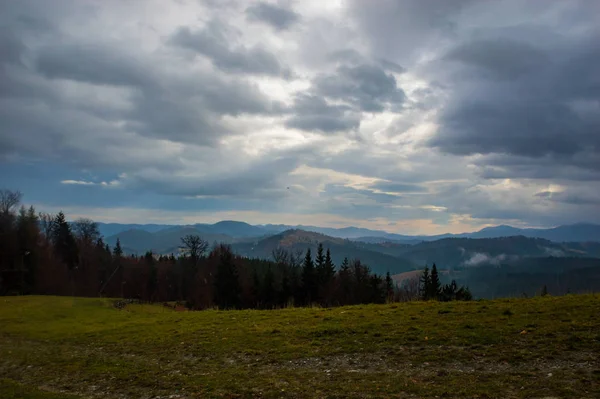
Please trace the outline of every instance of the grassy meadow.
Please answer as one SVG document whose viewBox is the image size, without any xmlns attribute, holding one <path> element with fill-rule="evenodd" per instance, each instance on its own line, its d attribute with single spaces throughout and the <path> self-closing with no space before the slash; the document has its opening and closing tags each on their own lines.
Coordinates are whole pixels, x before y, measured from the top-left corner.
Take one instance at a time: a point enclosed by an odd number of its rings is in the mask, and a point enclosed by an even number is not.
<svg viewBox="0 0 600 399">
<path fill-rule="evenodd" d="M 31 296 L 0 298 L 0 398 L 219 398 L 263 397 L 400 398 L 600 398 L 600 295 L 570 295 L 562 297 L 443 303 L 425 302 L 333 308 L 294 308 L 272 311 L 259 310 L 182 312 L 159 305 L 129 305 L 121 311 L 113 307 L 113 299 Z"/>
</svg>

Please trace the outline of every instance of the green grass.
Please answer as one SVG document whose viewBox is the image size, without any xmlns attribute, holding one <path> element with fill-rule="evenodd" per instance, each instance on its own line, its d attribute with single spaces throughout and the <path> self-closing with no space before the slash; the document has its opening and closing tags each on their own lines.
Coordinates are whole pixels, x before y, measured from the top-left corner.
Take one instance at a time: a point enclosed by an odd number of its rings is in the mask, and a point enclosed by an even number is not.
<svg viewBox="0 0 600 399">
<path fill-rule="evenodd" d="M 227 311 L 177 312 L 158 305 L 131 305 L 123 310 L 113 309 L 111 300 L 87 298 L 47 297 L 0 297 L 0 398 L 63 398 L 67 392 L 81 397 L 113 398 L 300 397 L 491 398 L 600 398 L 600 295 L 571 296 L 453 303 L 416 303 L 358 306 L 328 309 L 287 309 L 275 311 Z"/>
</svg>

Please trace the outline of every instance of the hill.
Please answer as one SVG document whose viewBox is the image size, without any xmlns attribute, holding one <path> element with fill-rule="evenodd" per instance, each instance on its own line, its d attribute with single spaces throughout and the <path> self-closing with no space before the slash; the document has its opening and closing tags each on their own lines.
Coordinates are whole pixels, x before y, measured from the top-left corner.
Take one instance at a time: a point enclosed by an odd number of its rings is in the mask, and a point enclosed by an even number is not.
<svg viewBox="0 0 600 399">
<path fill-rule="evenodd" d="M 461 268 L 485 265 L 497 265 L 501 263 L 527 258 L 546 257 L 550 256 L 559 257 L 600 257 L 600 243 L 558 243 L 543 239 L 515 236 L 511 237 L 489 238 L 474 239 L 470 238 L 448 238 L 435 241 L 423 242 L 415 245 L 389 244 L 375 244 L 379 251 L 395 256 L 402 257 L 422 266 L 434 263 L 443 268 Z"/>
<path fill-rule="evenodd" d="M 330 249 L 332 258 L 335 264 L 339 266 L 345 257 L 351 260 L 356 258 L 369 265 L 375 273 L 384 274 L 388 271 L 395 273 L 412 270 L 416 267 L 413 263 L 400 257 L 390 255 L 377 251 L 378 246 L 369 246 L 339 238 L 327 236 L 323 234 L 295 229 L 252 242 L 232 244 L 234 251 L 243 256 L 268 259 L 272 257 L 272 251 L 277 248 L 284 248 L 293 253 L 305 252 L 309 247 L 314 254 L 319 243 L 323 243 L 324 247 Z"/>
<path fill-rule="evenodd" d="M 598 295 L 569 296 L 454 303 L 417 302 L 386 305 L 365 305 L 331 309 L 313 308 L 292 308 L 270 311 L 220 311 L 178 312 L 160 305 L 129 305 L 123 310 L 115 309 L 112 300 L 93 298 L 26 296 L 4 298 L 0 303 L 0 398 L 62 398 L 66 397 L 129 398 L 261 397 L 426 398 L 600 398 L 600 320 L 597 316 L 600 300 Z"/>
</svg>

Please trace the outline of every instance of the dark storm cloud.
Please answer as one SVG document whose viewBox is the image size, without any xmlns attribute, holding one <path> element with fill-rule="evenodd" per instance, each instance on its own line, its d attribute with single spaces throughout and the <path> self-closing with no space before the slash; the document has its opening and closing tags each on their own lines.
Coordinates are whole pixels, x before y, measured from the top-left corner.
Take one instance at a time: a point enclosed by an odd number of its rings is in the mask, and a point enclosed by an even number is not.
<svg viewBox="0 0 600 399">
<path fill-rule="evenodd" d="M 292 10 L 275 5 L 261 2 L 246 9 L 246 14 L 249 20 L 267 23 L 277 30 L 282 30 L 287 29 L 296 23 L 300 20 L 300 15 Z"/>
<path fill-rule="evenodd" d="M 455 27 L 452 17 L 475 0 L 405 0 L 401 1 L 389 0 L 380 0 L 375 7 L 370 1 L 355 0 L 349 0 L 349 14 L 358 24 L 364 33 L 365 40 L 369 42 L 371 50 L 377 54 L 383 55 L 403 64 L 415 58 L 419 51 L 430 42 L 444 40 L 454 35 Z"/>
<path fill-rule="evenodd" d="M 242 196 L 246 195 L 255 197 L 279 197 L 286 194 L 286 188 L 289 183 L 285 181 L 285 176 L 294 169 L 301 164 L 302 159 L 301 155 L 306 155 L 304 151 L 286 153 L 286 157 L 276 156 L 263 159 L 253 163 L 243 164 L 232 163 L 231 167 L 225 170 L 221 170 L 217 175 L 207 170 L 200 175 L 178 174 L 168 173 L 155 169 L 134 174 L 125 183 L 132 187 L 143 187 L 147 188 L 153 185 L 159 185 L 162 193 L 173 195 L 194 196 Z"/>
<path fill-rule="evenodd" d="M 468 72 L 459 78 L 453 88 L 453 94 L 440 119 L 440 129 L 430 142 L 431 146 L 455 155 L 481 154 L 487 156 L 477 162 L 484 167 L 488 158 L 491 164 L 498 163 L 499 156 L 530 158 L 539 160 L 530 164 L 529 172 L 523 173 L 524 164 L 504 165 L 505 170 L 522 177 L 528 173 L 531 178 L 554 177 L 539 169 L 547 165 L 553 170 L 556 165 L 571 166 L 600 171 L 597 153 L 600 149 L 600 81 L 597 68 L 600 62 L 600 33 L 591 29 L 586 36 L 566 37 L 555 43 L 541 43 L 545 50 L 535 48 L 523 38 L 523 42 L 501 39 L 494 41 L 474 41 L 458 45 L 446 58 L 457 60 L 466 67 L 484 71 L 489 74 L 476 74 L 468 79 Z M 489 170 L 484 174 L 489 176 L 494 174 Z"/>
<path fill-rule="evenodd" d="M 36 55 L 36 67 L 38 72 L 49 78 L 65 79 L 96 84 L 119 85 L 130 85 L 139 86 L 148 84 L 152 81 L 150 73 L 144 65 L 136 60 L 128 53 L 120 53 L 117 46 L 76 43 L 78 44 L 54 45 L 42 48 Z"/>
<path fill-rule="evenodd" d="M 169 40 L 170 44 L 195 51 L 209 58 L 216 67 L 228 72 L 287 77 L 291 76 L 290 71 L 281 65 L 277 58 L 271 53 L 260 47 L 247 48 L 243 46 L 233 47 L 230 41 L 227 27 L 218 21 L 213 21 L 204 28 L 194 31 L 188 27 L 180 27 Z"/>
<path fill-rule="evenodd" d="M 541 50 L 527 43 L 517 41 L 512 39 L 498 38 L 499 39 L 477 40 L 462 44 L 452 50 L 446 55 L 447 59 L 460 62 L 466 65 L 482 69 L 490 73 L 493 77 L 497 77 L 505 79 L 515 79 L 522 75 L 537 71 L 542 68 L 544 68 L 544 64 L 551 62 L 551 59 Z"/>
<path fill-rule="evenodd" d="M 1 62 L 10 63 L 11 68 L 0 68 L 0 97 L 4 99 L 2 110 L 2 153 L 26 152 L 31 154 L 44 153 L 44 148 L 69 153 L 69 157 L 86 164 L 106 157 L 101 148 L 95 145 L 96 139 L 103 136 L 108 145 L 114 136 L 122 141 L 135 135 L 186 143 L 214 145 L 219 138 L 233 132 L 224 128 L 220 120 L 223 115 L 237 116 L 241 114 L 269 114 L 280 112 L 281 105 L 272 102 L 254 85 L 235 77 L 225 78 L 217 75 L 188 70 L 184 62 L 176 74 L 166 69 L 169 59 L 159 53 L 150 55 L 116 42 L 91 42 L 57 34 L 54 41 L 44 33 L 49 44 L 42 42 L 31 48 L 24 45 L 18 37 L 32 33 L 22 28 L 7 27 L 0 44 L 3 49 Z M 104 91 L 106 96 L 119 95 L 120 101 L 95 101 Z M 78 143 L 86 151 L 73 151 L 68 148 Z M 19 61 L 23 58 L 32 60 L 31 65 Z M 81 98 L 71 97 L 80 92 Z"/>
<path fill-rule="evenodd" d="M 600 204 L 600 198 L 590 198 L 582 196 L 575 194 L 571 194 L 566 192 L 562 192 L 558 193 L 550 191 L 545 191 L 538 193 L 534 196 L 550 201 L 559 202 L 576 205 L 596 204 Z"/>
<path fill-rule="evenodd" d="M 319 131 L 327 133 L 348 131 L 357 129 L 360 124 L 360 118 L 350 107 L 341 105 L 330 105 L 320 96 L 304 94 L 300 94 L 296 96 L 291 112 L 294 114 L 286 120 L 285 125 L 288 127 L 308 131 Z"/>
<path fill-rule="evenodd" d="M 21 55 L 25 50 L 25 46 L 18 37 L 13 31 L 9 29 L 4 27 L 0 27 L 0 64 L 17 64 L 21 62 Z"/>
<path fill-rule="evenodd" d="M 367 64 L 362 64 L 355 66 L 349 66 L 343 65 L 338 67 L 335 73 L 318 76 L 313 83 L 315 93 L 334 100 L 340 100 L 349 104 L 360 110 L 368 112 L 383 112 L 387 106 L 400 107 L 406 98 L 403 90 L 397 86 L 396 80 L 393 75 L 388 74 L 379 66 Z"/>
</svg>

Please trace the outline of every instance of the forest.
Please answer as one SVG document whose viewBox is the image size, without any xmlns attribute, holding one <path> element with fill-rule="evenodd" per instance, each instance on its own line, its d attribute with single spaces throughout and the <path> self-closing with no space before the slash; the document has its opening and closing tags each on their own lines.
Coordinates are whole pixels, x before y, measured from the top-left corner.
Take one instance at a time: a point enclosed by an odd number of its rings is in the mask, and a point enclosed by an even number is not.
<svg viewBox="0 0 600 399">
<path fill-rule="evenodd" d="M 335 306 L 423 299 L 452 300 L 468 300 L 472 298 L 468 288 L 458 287 L 455 282 L 445 285 L 440 284 L 435 265 L 420 278 L 409 279 L 399 287 L 388 273 L 384 276 L 373 273 L 370 267 L 357 259 L 344 259 L 338 268 L 333 262 L 330 250 L 319 244 L 314 255 L 309 248 L 304 252 L 276 248 L 272 252 L 272 259 L 254 259 L 236 255 L 228 245 L 216 244 L 211 246 L 198 235 L 188 235 L 182 238 L 179 253 L 166 256 L 147 252 L 144 256 L 125 255 L 119 241 L 111 248 L 104 241 L 94 220 L 82 218 L 69 222 L 63 211 L 56 214 L 37 213 L 33 206 L 27 207 L 21 205 L 22 193 L 2 189 L 0 198 L 0 295 L 31 294 L 116 297 L 152 302 L 177 302 L 189 308 L 198 310 L 217 307 L 221 309 L 240 308 L 254 308 L 269 309 L 291 306 Z"/>
</svg>

